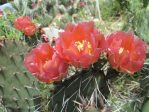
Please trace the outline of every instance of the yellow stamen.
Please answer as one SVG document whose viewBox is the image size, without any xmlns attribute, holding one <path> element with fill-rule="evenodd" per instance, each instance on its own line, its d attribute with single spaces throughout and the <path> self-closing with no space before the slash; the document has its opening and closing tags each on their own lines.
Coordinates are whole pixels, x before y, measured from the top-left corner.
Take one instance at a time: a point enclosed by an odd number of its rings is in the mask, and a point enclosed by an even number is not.
<svg viewBox="0 0 149 112">
<path fill-rule="evenodd" d="M 119 50 L 119 54 L 121 54 L 124 50 L 124 48 L 120 48 Z"/>
<path fill-rule="evenodd" d="M 87 42 L 87 46 L 88 50 L 87 49 L 88 54 L 92 55 L 91 54 L 92 49 L 91 44 L 91 43 L 87 41 L 85 40 L 81 41 L 79 41 L 75 42 L 75 46 L 76 46 L 79 52 L 82 51 L 85 44 Z"/>
</svg>

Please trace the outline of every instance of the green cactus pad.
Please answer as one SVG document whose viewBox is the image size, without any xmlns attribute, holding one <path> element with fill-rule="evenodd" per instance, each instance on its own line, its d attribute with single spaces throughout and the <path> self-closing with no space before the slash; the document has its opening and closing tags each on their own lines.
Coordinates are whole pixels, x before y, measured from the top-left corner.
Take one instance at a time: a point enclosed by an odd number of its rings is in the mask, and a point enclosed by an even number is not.
<svg viewBox="0 0 149 112">
<path fill-rule="evenodd" d="M 36 85 L 38 84 L 34 77 L 27 72 L 23 65 L 24 54 L 29 50 L 29 47 L 24 44 L 23 42 L 14 40 L 2 39 L 0 41 L 0 93 L 1 103 L 5 108 L 8 112 L 32 112 L 35 110 L 34 101 L 35 98 L 39 93 Z"/>
<path fill-rule="evenodd" d="M 142 111 L 140 112 L 149 112 L 149 99 L 147 99 L 144 103 L 143 108 L 142 106 Z"/>
<path fill-rule="evenodd" d="M 49 101 L 50 104 L 49 107 L 52 110 L 50 111 L 61 112 L 77 112 L 77 107 L 75 103 L 74 103 L 75 101 L 80 102 L 79 100 L 79 96 L 83 96 L 85 98 L 90 98 L 92 94 L 95 90 L 96 89 L 101 91 L 102 94 L 104 91 L 104 95 L 108 94 L 109 91 L 108 90 L 106 82 L 105 77 L 102 71 L 83 71 L 79 73 L 78 73 L 61 83 L 55 84 L 56 85 L 53 96 L 51 98 Z"/>
</svg>

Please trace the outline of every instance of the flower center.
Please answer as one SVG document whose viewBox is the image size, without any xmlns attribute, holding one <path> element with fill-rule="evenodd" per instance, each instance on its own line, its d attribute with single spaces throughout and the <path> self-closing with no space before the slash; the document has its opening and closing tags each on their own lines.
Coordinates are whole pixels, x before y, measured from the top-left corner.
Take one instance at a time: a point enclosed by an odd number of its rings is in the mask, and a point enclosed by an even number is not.
<svg viewBox="0 0 149 112">
<path fill-rule="evenodd" d="M 80 53 L 82 51 L 84 50 L 87 50 L 87 52 L 90 56 L 91 55 L 92 47 L 91 48 L 91 43 L 85 40 L 81 40 L 83 41 L 77 41 L 76 40 L 75 45 Z M 84 49 L 84 45 L 87 44 L 87 49 Z"/>
<path fill-rule="evenodd" d="M 124 48 L 120 48 L 119 50 L 119 54 L 121 54 L 124 50 Z"/>
</svg>

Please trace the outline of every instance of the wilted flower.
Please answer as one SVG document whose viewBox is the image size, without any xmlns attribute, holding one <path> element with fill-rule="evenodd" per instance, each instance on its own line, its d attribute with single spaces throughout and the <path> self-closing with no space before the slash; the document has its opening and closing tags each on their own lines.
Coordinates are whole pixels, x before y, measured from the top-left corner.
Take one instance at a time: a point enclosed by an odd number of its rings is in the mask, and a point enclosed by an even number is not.
<svg viewBox="0 0 149 112">
<path fill-rule="evenodd" d="M 52 83 L 52 82 L 61 80 L 62 78 L 66 77 L 68 66 L 57 54 L 51 46 L 47 43 L 43 43 L 39 45 L 38 44 L 37 48 L 32 49 L 30 53 L 28 54 L 27 55 L 24 60 L 24 64 L 27 69 L 36 77 L 41 81 L 48 83 Z"/>
<path fill-rule="evenodd" d="M 30 36 L 31 36 L 35 33 L 36 29 L 36 25 L 33 23 L 32 23 L 31 19 L 27 16 L 22 16 L 18 18 L 14 21 L 14 27 L 19 30 L 23 32 L 25 35 Z"/>
<path fill-rule="evenodd" d="M 90 65 L 97 61 L 97 60 L 99 57 L 100 53 L 103 49 L 103 48 L 105 41 L 104 37 L 98 30 L 94 28 L 94 23 L 92 22 L 83 22 L 76 25 L 72 24 L 68 24 L 65 29 L 64 32 L 59 33 L 59 38 L 57 38 L 55 47 L 58 53 L 61 57 L 67 61 L 67 63 L 74 65 L 75 67 L 88 68 L 89 66 Z"/>
<path fill-rule="evenodd" d="M 136 37 L 131 33 L 123 32 L 115 32 L 111 34 L 107 37 L 108 53 L 108 58 L 110 63 L 113 68 L 118 70 L 124 72 L 132 74 L 135 72 L 136 72 L 141 69 L 144 63 L 144 61 L 146 57 L 146 50 L 147 46 L 146 46 L 145 42 L 144 42 Z"/>
</svg>

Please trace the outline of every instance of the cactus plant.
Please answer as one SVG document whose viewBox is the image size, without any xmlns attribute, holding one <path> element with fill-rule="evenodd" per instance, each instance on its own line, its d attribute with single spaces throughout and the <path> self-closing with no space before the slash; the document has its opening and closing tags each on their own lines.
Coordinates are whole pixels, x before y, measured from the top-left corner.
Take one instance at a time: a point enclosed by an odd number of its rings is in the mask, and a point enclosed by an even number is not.
<svg viewBox="0 0 149 112">
<path fill-rule="evenodd" d="M 131 27 L 134 32 L 135 30 L 135 32 L 139 37 L 143 39 L 147 42 L 149 43 L 148 32 L 149 21 L 148 19 L 149 15 L 149 11 L 148 2 L 145 0 L 131 0 L 127 1 L 128 3 L 127 18 L 127 22 L 125 26 L 127 30 L 128 29 L 130 30 Z"/>
<path fill-rule="evenodd" d="M 141 71 L 141 76 L 142 74 L 140 81 L 140 91 L 135 98 L 131 98 L 129 102 L 128 102 L 124 105 L 123 105 L 122 109 L 126 111 L 124 112 L 148 112 L 149 110 L 148 106 L 149 108 L 149 84 L 148 86 L 149 82 L 149 72 L 148 68 L 149 66 L 147 61 L 146 63 Z"/>
<path fill-rule="evenodd" d="M 148 112 L 149 110 L 149 100 L 147 99 L 144 103 L 144 105 L 142 107 L 142 112 Z"/>
<path fill-rule="evenodd" d="M 141 81 L 141 87 L 143 90 L 144 101 L 142 107 L 142 112 L 148 112 L 149 110 L 148 106 L 149 108 L 149 69 L 148 71 L 149 65 L 147 61 L 146 63 L 148 64 L 145 64 L 143 71 L 142 69 L 143 73 L 143 77 Z"/>
<path fill-rule="evenodd" d="M 1 39 L 0 40 L 0 91 L 1 103 L 5 108 L 8 112 L 27 112 L 35 110 L 34 101 L 39 93 L 37 86 L 38 82 L 27 72 L 23 66 L 23 59 L 24 55 L 29 49 L 30 48 L 23 43 L 24 42 L 19 42 L 15 40 Z"/>
<path fill-rule="evenodd" d="M 100 94 L 102 94 L 102 92 L 105 96 L 105 98 L 107 94 L 108 96 L 109 91 L 107 87 L 106 80 L 105 81 L 105 76 L 102 71 L 93 71 L 95 70 L 85 71 L 84 70 L 79 73 L 77 73 L 71 77 L 67 79 L 63 82 L 61 83 L 57 83 L 55 84 L 55 88 L 52 96 L 49 101 L 49 108 L 54 111 L 57 112 L 63 111 L 70 112 L 74 111 L 75 112 L 77 111 L 77 107 L 75 103 L 76 101 L 79 102 L 79 96 L 83 96 L 85 98 L 90 98 L 93 92 L 97 89 Z M 97 108 L 100 110 L 100 109 L 98 106 Z"/>
</svg>

